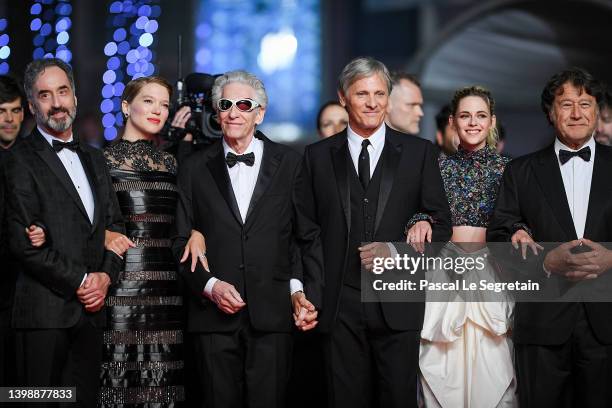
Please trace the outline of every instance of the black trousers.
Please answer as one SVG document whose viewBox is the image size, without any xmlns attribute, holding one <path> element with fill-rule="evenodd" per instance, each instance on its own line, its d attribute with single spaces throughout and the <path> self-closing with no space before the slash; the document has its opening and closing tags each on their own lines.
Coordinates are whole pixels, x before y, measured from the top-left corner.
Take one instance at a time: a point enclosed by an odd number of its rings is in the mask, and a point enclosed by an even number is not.
<svg viewBox="0 0 612 408">
<path fill-rule="evenodd" d="M 10 309 L 6 309 L 4 310 L 0 310 L 0 386 L 7 386 L 18 385 L 16 381 L 16 362 L 15 337 L 14 330 L 10 328 Z"/>
<path fill-rule="evenodd" d="M 329 399 L 328 403 L 330 408 L 368 408 L 372 407 L 391 408 L 408 408 L 417 406 L 417 380 L 420 332 L 416 331 L 394 331 L 388 328 L 381 310 L 379 303 L 361 303 L 360 291 L 348 286 L 344 286 L 340 302 L 339 312 L 334 327 L 326 340 L 325 348 Z"/>
<path fill-rule="evenodd" d="M 595 337 L 582 306 L 580 316 L 571 336 L 564 344 L 551 346 L 543 345 L 515 344 L 519 400 L 521 408 L 568 408 L 572 407 L 591 408 L 612 408 L 612 345 L 602 345 Z"/>
<path fill-rule="evenodd" d="M 19 385 L 40 387 L 44 386 L 65 387 L 76 387 L 76 395 L 77 403 L 65 403 L 66 407 L 95 407 L 99 385 L 99 378 L 102 350 L 102 329 L 94 326 L 85 313 L 74 327 L 63 329 L 15 329 L 16 339 L 18 378 Z M 58 404 L 42 404 L 36 403 L 35 407 L 53 406 Z"/>
<path fill-rule="evenodd" d="M 194 335 L 194 348 L 200 383 L 204 394 L 204 407 L 209 408 L 280 408 L 285 406 L 286 391 L 291 367 L 292 338 L 290 333 L 261 332 L 253 329 L 247 320 L 243 319 L 241 326 L 238 330 L 226 333 L 202 333 Z"/>
</svg>

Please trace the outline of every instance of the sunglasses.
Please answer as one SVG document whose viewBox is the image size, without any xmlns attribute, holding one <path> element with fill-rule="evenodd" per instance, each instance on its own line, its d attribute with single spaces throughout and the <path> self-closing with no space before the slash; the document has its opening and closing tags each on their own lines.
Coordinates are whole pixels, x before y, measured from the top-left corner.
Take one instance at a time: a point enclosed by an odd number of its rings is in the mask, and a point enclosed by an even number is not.
<svg viewBox="0 0 612 408">
<path fill-rule="evenodd" d="M 249 112 L 256 108 L 260 106 L 260 104 L 250 99 L 246 98 L 245 99 L 233 100 L 225 98 L 218 99 L 217 107 L 220 111 L 224 111 L 222 112 L 229 111 L 234 104 L 238 110 L 242 112 Z"/>
</svg>

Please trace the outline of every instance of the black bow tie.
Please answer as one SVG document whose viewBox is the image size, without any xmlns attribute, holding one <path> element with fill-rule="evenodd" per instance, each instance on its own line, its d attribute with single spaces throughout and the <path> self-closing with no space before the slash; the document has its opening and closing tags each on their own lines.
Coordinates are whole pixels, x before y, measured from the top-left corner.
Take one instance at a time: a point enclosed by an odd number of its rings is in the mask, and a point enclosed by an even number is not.
<svg viewBox="0 0 612 408">
<path fill-rule="evenodd" d="M 559 159 L 562 165 L 569 161 L 572 157 L 577 156 L 581 157 L 585 161 L 590 161 L 591 155 L 591 150 L 588 145 L 587 147 L 583 148 L 578 151 L 570 151 L 561 149 L 559 152 Z"/>
<path fill-rule="evenodd" d="M 56 152 L 60 152 L 62 149 L 66 148 L 75 152 L 79 149 L 79 143 L 76 139 L 71 142 L 62 142 L 57 140 L 53 140 L 52 142 L 52 146 L 55 151 Z"/>
<path fill-rule="evenodd" d="M 255 156 L 253 152 L 246 154 L 241 155 L 237 155 L 229 151 L 226 156 L 225 160 L 227 164 L 230 168 L 236 165 L 237 162 L 242 162 L 249 166 L 253 166 L 255 161 Z"/>
</svg>

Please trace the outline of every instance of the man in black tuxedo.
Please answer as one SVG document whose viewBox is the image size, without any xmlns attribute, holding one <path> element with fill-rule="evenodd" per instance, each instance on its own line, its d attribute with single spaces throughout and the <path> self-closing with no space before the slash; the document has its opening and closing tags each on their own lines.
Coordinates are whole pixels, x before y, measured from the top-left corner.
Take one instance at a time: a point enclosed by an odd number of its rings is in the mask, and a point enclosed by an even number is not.
<svg viewBox="0 0 612 408">
<path fill-rule="evenodd" d="M 382 407 L 411 407 L 417 404 L 416 393 L 420 331 L 423 319 L 424 303 L 399 303 L 361 302 L 360 246 L 363 241 L 405 241 L 405 225 L 416 212 L 429 214 L 428 222 L 432 224 L 434 241 L 446 242 L 451 236 L 450 213 L 437 162 L 437 154 L 432 144 L 422 139 L 408 137 L 384 125 L 384 118 L 391 88 L 388 70 L 382 63 L 371 58 L 357 58 L 349 63 L 340 75 L 338 95 L 341 103 L 349 113 L 349 127 L 336 135 L 306 147 L 304 159 L 302 190 L 299 195 L 308 217 L 320 224 L 324 256 L 325 283 L 320 328 L 326 334 L 325 347 L 329 386 L 329 402 L 331 407 L 369 407 L 378 404 Z"/>
<path fill-rule="evenodd" d="M 207 252 L 201 256 L 207 258 L 210 273 L 199 262 L 194 272 L 181 264 L 179 271 L 193 294 L 188 300 L 188 330 L 195 334 L 196 362 L 207 407 L 285 407 L 285 390 L 289 375 L 291 351 L 292 308 L 296 325 L 304 331 L 317 325 L 315 306 L 321 305 L 322 259 L 318 226 L 301 216 L 302 209 L 294 196 L 295 185 L 299 183 L 300 156 L 286 147 L 272 142 L 255 128 L 263 121 L 268 99 L 262 82 L 253 75 L 243 71 L 233 71 L 218 77 L 213 87 L 212 99 L 218 115 L 224 138 L 205 150 L 194 153 L 181 167 L 178 180 L 180 200 L 176 221 L 178 231 L 173 246 L 177 260 L 181 258 L 192 228 L 202 232 L 206 238 Z M 304 263 L 309 273 L 302 273 Z"/>
<path fill-rule="evenodd" d="M 10 325 L 16 274 L 16 268 L 8 249 L 8 243 L 5 231 L 4 209 L 5 205 L 5 193 L 2 184 L 2 179 L 0 176 L 0 259 L 3 265 L 0 275 L 0 386 L 15 385 L 15 358 L 14 335 Z M 0 170 L 4 160 L 8 157 L 10 150 L 18 143 L 21 126 L 24 116 L 24 99 L 20 87 L 14 79 L 3 74 L 0 78 Z"/>
<path fill-rule="evenodd" d="M 24 82 L 26 95 L 37 126 L 29 138 L 18 145 L 5 162 L 4 180 L 7 193 L 7 231 L 11 249 L 18 263 L 17 279 L 12 321 L 18 339 L 20 386 L 76 386 L 76 399 L 80 406 L 95 407 L 102 346 L 102 329 L 106 316 L 101 312 L 108 287 L 116 278 L 121 265 L 121 257 L 104 249 L 105 229 L 122 232 L 121 216 L 102 153 L 80 143 L 72 131 L 72 123 L 76 114 L 75 88 L 71 68 L 59 59 L 35 60 L 26 67 Z M 46 240 L 42 247 L 34 247 L 25 233 L 26 227 L 34 223 L 44 225 Z"/>
<path fill-rule="evenodd" d="M 612 241 L 612 197 L 609 179 L 612 172 L 612 148 L 596 143 L 593 137 L 597 124 L 601 94 L 600 84 L 587 72 L 578 68 L 562 71 L 551 78 L 542 92 L 542 108 L 557 135 L 554 143 L 541 150 L 510 162 L 506 167 L 495 211 L 488 229 L 488 241 L 507 242 L 518 229 L 530 228 L 534 241 L 564 243 L 547 251 L 537 259 L 542 278 L 553 283 L 558 279 L 566 284 L 587 279 L 607 279 L 612 262 L 612 252 L 599 244 Z M 588 303 L 520 303 L 516 305 L 514 328 L 519 399 L 521 407 L 612 407 L 610 395 L 612 355 L 612 303 Z"/>
</svg>

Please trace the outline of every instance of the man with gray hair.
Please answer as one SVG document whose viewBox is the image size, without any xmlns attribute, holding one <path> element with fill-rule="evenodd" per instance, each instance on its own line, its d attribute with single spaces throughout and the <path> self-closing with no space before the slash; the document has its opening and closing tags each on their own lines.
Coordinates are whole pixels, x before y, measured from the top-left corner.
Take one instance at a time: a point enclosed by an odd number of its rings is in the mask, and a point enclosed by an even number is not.
<svg viewBox="0 0 612 408">
<path fill-rule="evenodd" d="M 362 302 L 361 259 L 372 259 L 374 244 L 361 246 L 362 242 L 384 241 L 388 242 L 405 241 L 405 226 L 416 212 L 425 212 L 423 222 L 431 222 L 434 241 L 445 242 L 450 238 L 450 213 L 437 162 L 437 154 L 432 144 L 419 138 L 409 138 L 383 124 L 391 87 L 388 70 L 381 62 L 369 57 L 353 59 L 343 70 L 339 79 L 338 96 L 349 115 L 348 128 L 339 134 L 306 147 L 302 171 L 304 181 L 298 195 L 306 210 L 306 215 L 321 227 L 325 280 L 320 328 L 326 335 L 325 345 L 331 407 L 415 407 L 420 335 L 424 311 L 424 303 L 398 303 Z"/>
<path fill-rule="evenodd" d="M 27 67 L 23 78 L 30 111 L 34 114 L 36 126 L 31 135 L 15 147 L 4 163 L 4 182 L 7 193 L 7 225 L 8 241 L 17 263 L 17 278 L 12 318 L 19 346 L 23 351 L 17 355 L 20 385 L 36 387 L 76 387 L 76 396 L 72 391 L 63 394 L 77 402 L 79 407 L 95 407 L 102 352 L 102 330 L 107 318 L 102 310 L 109 285 L 116 280 L 123 261 L 118 255 L 104 248 L 105 229 L 123 233 L 123 220 L 101 151 L 79 143 L 79 138 L 71 131 L 76 112 L 76 102 L 74 82 L 70 66 L 57 58 L 34 60 Z M 46 239 L 42 246 L 33 245 L 25 230 L 31 224 L 44 225 Z"/>
<path fill-rule="evenodd" d="M 322 289 L 322 253 L 317 225 L 303 216 L 303 204 L 296 200 L 295 190 L 299 182 L 300 156 L 286 147 L 271 141 L 255 128 L 263 121 L 268 102 L 263 83 L 252 74 L 242 71 L 231 71 L 217 78 L 212 89 L 212 102 L 218 113 L 223 138 L 206 149 L 192 154 L 180 169 L 178 181 L 180 199 L 176 219 L 177 230 L 172 249 L 178 261 L 181 257 L 193 228 L 206 236 L 207 250 L 201 257 L 207 260 L 208 270 L 200 263 L 193 273 L 185 266 L 178 269 L 193 294 L 188 299 L 188 330 L 194 334 L 196 361 L 207 407 L 283 407 L 290 368 L 292 343 L 291 332 L 294 325 L 304 331 L 316 327 Z"/>
</svg>

